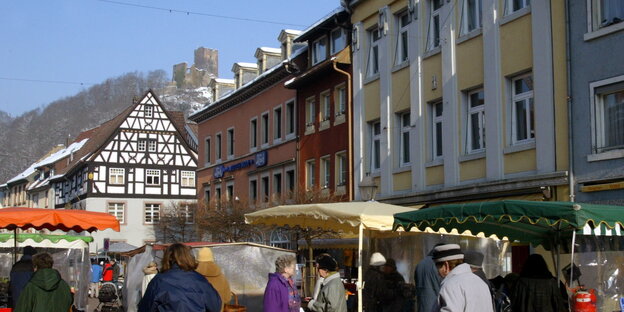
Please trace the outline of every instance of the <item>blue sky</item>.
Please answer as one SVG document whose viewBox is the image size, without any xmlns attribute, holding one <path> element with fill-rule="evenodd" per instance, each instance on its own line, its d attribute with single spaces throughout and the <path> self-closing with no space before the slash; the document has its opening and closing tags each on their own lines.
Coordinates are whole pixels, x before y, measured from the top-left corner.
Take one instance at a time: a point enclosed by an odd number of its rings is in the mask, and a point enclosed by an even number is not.
<svg viewBox="0 0 624 312">
<path fill-rule="evenodd" d="M 193 63 L 193 51 L 201 46 L 219 50 L 219 77 L 232 78 L 231 67 L 234 62 L 255 62 L 254 53 L 257 46 L 279 47 L 278 36 L 281 29 L 304 29 L 341 5 L 339 0 L 101 0 L 11 0 L 0 2 L 0 109 L 16 116 L 64 97 L 75 94 L 91 85 L 128 72 L 164 69 L 171 77 L 171 69 L 174 64 L 182 62 Z M 173 9 L 172 12 L 153 8 Z M 267 21 L 263 22 L 253 22 L 248 19 Z M 209 15 L 216 15 L 230 18 L 222 18 Z M 175 10 L 191 13 L 180 13 Z"/>
</svg>

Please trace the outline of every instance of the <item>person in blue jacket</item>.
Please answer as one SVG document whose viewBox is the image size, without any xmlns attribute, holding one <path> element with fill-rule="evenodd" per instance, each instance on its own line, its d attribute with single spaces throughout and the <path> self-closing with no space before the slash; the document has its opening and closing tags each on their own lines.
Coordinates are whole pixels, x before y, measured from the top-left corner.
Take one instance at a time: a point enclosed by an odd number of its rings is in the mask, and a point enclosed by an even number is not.
<svg viewBox="0 0 624 312">
<path fill-rule="evenodd" d="M 34 272 L 32 257 L 36 253 L 36 249 L 30 245 L 24 247 L 23 251 L 23 255 L 18 262 L 13 265 L 10 274 L 10 283 L 11 305 L 15 309 L 20 295 L 24 288 L 31 278 Z"/>
<path fill-rule="evenodd" d="M 191 253 L 190 248 L 180 243 L 176 243 L 169 246 L 163 255 L 161 273 L 157 274 L 150 282 L 139 304 L 138 312 L 165 311 L 193 311 L 220 312 L 222 304 L 218 293 L 205 277 L 195 271 L 197 264 L 195 259 Z"/>
</svg>

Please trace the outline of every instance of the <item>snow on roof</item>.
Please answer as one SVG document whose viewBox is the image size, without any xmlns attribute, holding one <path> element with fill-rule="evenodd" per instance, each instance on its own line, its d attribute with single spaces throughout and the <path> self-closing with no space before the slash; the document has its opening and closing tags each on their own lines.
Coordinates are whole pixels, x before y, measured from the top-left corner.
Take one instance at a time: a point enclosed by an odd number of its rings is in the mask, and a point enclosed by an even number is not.
<svg viewBox="0 0 624 312">
<path fill-rule="evenodd" d="M 7 184 L 13 182 L 26 178 L 30 176 L 35 173 L 37 168 L 51 164 L 63 158 L 80 149 L 89 139 L 84 139 L 84 140 L 70 144 L 67 148 L 62 149 L 54 153 L 40 161 L 34 163 L 28 168 L 19 174 L 8 181 L 7 180 Z"/>
<path fill-rule="evenodd" d="M 218 78 L 213 79 L 218 83 L 235 83 L 235 80 L 234 79 Z"/>
<path fill-rule="evenodd" d="M 331 18 L 336 14 L 341 13 L 339 12 L 345 11 L 345 8 L 341 6 L 335 9 L 320 19 L 315 23 L 310 26 L 306 29 L 300 32 L 297 38 L 294 39 L 296 42 L 298 38 L 299 37 L 304 35 L 308 32 L 314 29 L 327 20 Z"/>
<path fill-rule="evenodd" d="M 282 30 L 286 33 L 294 35 L 298 35 L 302 32 L 300 30 L 286 29 Z"/>
<path fill-rule="evenodd" d="M 281 53 L 281 48 L 264 47 L 261 47 L 257 49 L 259 49 L 264 52 L 273 53 Z"/>
<path fill-rule="evenodd" d="M 257 63 L 240 62 L 236 62 L 235 65 L 237 65 L 241 67 L 249 67 L 256 68 L 258 67 Z"/>
</svg>

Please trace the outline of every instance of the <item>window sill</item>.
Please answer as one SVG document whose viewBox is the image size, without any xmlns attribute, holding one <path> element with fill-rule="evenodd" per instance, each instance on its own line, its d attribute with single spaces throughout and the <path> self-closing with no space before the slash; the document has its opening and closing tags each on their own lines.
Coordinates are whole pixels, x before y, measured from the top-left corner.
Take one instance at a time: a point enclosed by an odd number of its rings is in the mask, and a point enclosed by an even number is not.
<svg viewBox="0 0 624 312">
<path fill-rule="evenodd" d="M 257 151 L 257 147 L 250 147 L 250 148 L 249 152 L 252 153 L 256 152 Z"/>
<path fill-rule="evenodd" d="M 440 166 L 444 164 L 444 160 L 443 158 L 439 158 L 425 163 L 425 168 L 436 167 L 436 166 Z"/>
<path fill-rule="evenodd" d="M 342 185 L 341 186 L 337 186 L 334 193 L 336 195 L 342 195 L 346 194 L 346 186 Z"/>
<path fill-rule="evenodd" d="M 269 143 L 263 143 L 261 146 L 262 149 L 265 149 L 269 147 Z"/>
<path fill-rule="evenodd" d="M 456 45 L 458 45 L 464 42 L 468 41 L 481 35 L 482 35 L 482 28 L 478 28 L 460 36 L 457 40 Z"/>
<path fill-rule="evenodd" d="M 363 84 L 367 84 L 377 80 L 380 78 L 380 74 L 378 73 L 371 76 L 365 78 Z"/>
<path fill-rule="evenodd" d="M 601 161 L 615 159 L 624 158 L 624 149 L 614 149 L 616 150 L 612 150 L 600 153 L 587 155 L 587 161 L 590 162 Z"/>
<path fill-rule="evenodd" d="M 328 119 L 329 120 L 324 120 L 320 122 L 319 129 L 319 131 L 322 131 L 328 129 L 330 126 L 330 120 Z"/>
<path fill-rule="evenodd" d="M 584 34 L 584 39 L 585 41 L 589 41 L 600 37 L 608 35 L 612 33 L 624 30 L 624 22 L 619 22 L 621 23 L 614 24 L 594 31 L 590 32 Z"/>
<path fill-rule="evenodd" d="M 531 7 L 529 6 L 524 8 L 523 8 L 512 13 L 502 17 L 499 22 L 499 26 L 501 26 L 511 22 L 524 16 L 530 13 L 531 13 Z"/>
<path fill-rule="evenodd" d="M 234 159 L 234 155 L 228 155 L 227 158 L 228 162 L 229 161 Z"/>
<path fill-rule="evenodd" d="M 392 173 L 395 174 L 411 171 L 411 164 L 407 163 L 408 164 L 402 164 L 401 167 L 394 168 Z"/>
<path fill-rule="evenodd" d="M 306 135 L 307 135 L 311 134 L 315 132 L 315 128 L 314 125 L 310 125 L 312 126 L 306 126 L 304 133 Z"/>
<path fill-rule="evenodd" d="M 334 126 L 344 123 L 346 120 L 346 118 L 344 114 L 340 114 L 336 116 L 335 115 L 334 122 Z"/>
<path fill-rule="evenodd" d="M 460 163 L 463 162 L 479 159 L 485 158 L 486 157 L 486 153 L 484 149 L 483 151 L 476 152 L 458 156 L 458 160 Z"/>
<path fill-rule="evenodd" d="M 280 138 L 276 138 L 273 140 L 273 144 L 278 144 L 282 143 L 282 139 Z"/>
<path fill-rule="evenodd" d="M 422 57 L 423 60 L 433 56 L 441 52 L 441 47 L 439 46 L 436 47 L 430 50 L 425 52 Z"/>
<path fill-rule="evenodd" d="M 292 133 L 290 133 L 286 135 L 285 140 L 287 141 L 295 138 L 296 136 L 294 132 Z"/>
<path fill-rule="evenodd" d="M 504 154 L 509 154 L 537 148 L 536 147 L 536 145 L 535 141 L 531 141 L 531 142 L 524 143 L 520 143 L 515 145 L 509 146 L 504 148 L 503 153 Z"/>
<path fill-rule="evenodd" d="M 409 60 L 406 60 L 401 63 L 394 66 L 393 65 L 392 71 L 393 73 L 405 68 L 409 66 Z"/>
<path fill-rule="evenodd" d="M 380 177 L 381 175 L 381 170 L 379 169 L 375 169 L 370 173 L 370 177 Z"/>
</svg>

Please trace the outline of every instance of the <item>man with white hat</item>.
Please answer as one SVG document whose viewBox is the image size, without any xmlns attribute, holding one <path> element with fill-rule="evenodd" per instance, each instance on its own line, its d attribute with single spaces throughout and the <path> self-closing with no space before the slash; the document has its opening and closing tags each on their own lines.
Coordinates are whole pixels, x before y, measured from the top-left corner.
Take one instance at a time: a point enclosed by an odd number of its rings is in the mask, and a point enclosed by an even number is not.
<svg viewBox="0 0 624 312">
<path fill-rule="evenodd" d="M 436 311 L 447 312 L 493 312 L 492 298 L 489 290 L 486 284 L 476 275 L 472 271 L 469 265 L 463 262 L 464 256 L 458 244 L 445 244 L 434 247 L 433 259 L 443 280 L 438 298 L 438 306 Z"/>
<path fill-rule="evenodd" d="M 371 255 L 369 267 L 364 276 L 363 302 L 364 310 L 367 312 L 381 312 L 382 308 L 380 301 L 388 295 L 388 289 L 385 284 L 385 280 L 382 272 L 381 271 L 381 267 L 386 264 L 386 259 L 380 252 L 376 252 Z"/>
</svg>

